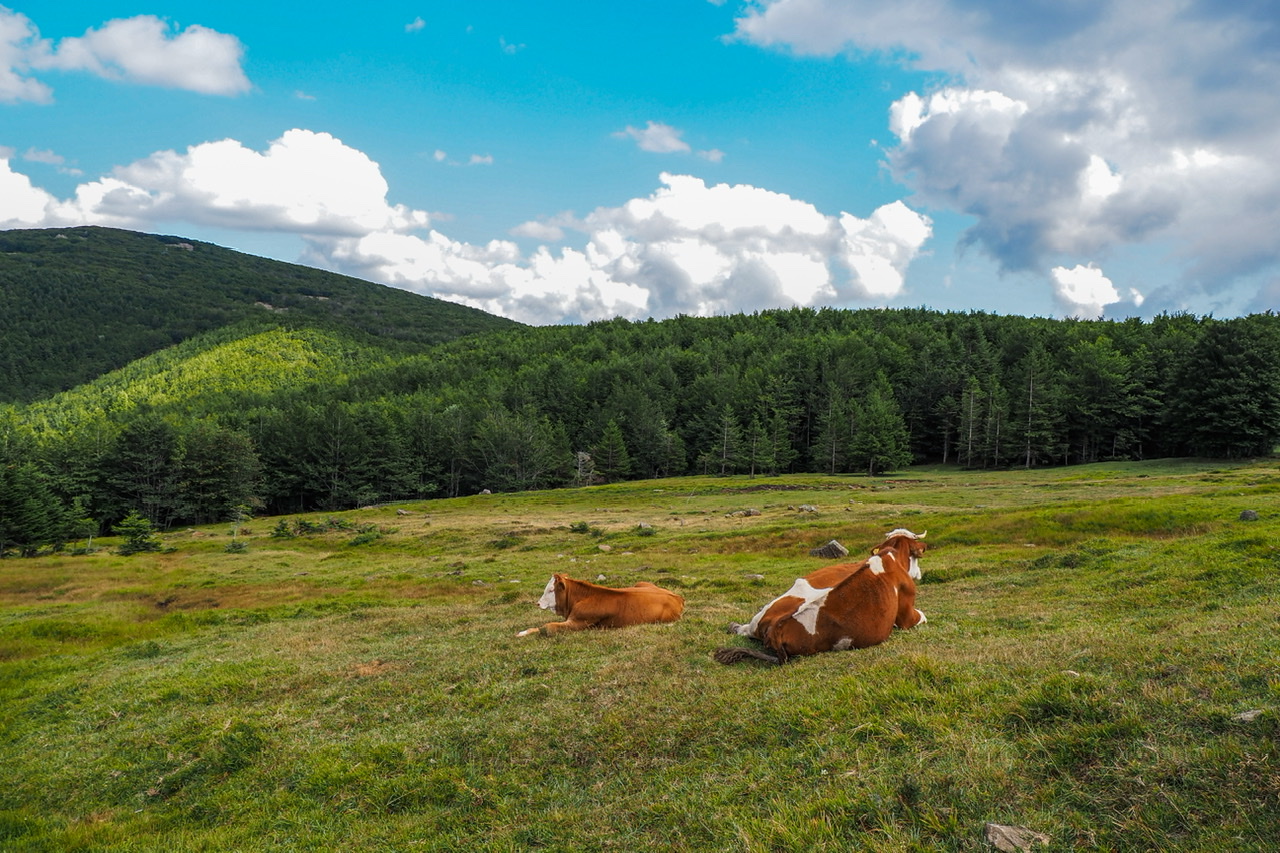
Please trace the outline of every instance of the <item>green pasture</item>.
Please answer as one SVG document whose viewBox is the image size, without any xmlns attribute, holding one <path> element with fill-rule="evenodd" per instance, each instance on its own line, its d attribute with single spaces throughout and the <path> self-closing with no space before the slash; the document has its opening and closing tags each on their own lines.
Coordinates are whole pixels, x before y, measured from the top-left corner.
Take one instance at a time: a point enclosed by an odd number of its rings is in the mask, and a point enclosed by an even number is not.
<svg viewBox="0 0 1280 853">
<path fill-rule="evenodd" d="M 985 823 L 1025 826 L 1051 839 L 1036 850 L 1280 850 L 1280 464 L 1167 461 L 992 472 L 920 467 L 894 477 L 690 478 L 383 506 L 344 513 L 253 519 L 233 542 L 229 525 L 165 531 L 163 552 L 117 556 L 114 540 L 94 540 L 95 552 L 0 560 L 0 851 L 474 850 L 637 851 L 986 851 Z M 799 658 L 783 667 L 713 662 L 715 648 L 748 642 L 724 632 L 822 563 L 807 552 L 835 538 L 859 556 L 895 526 L 929 532 L 918 603 L 929 623 L 872 649 Z M 616 586 L 648 579 L 686 596 L 684 620 L 670 625 L 517 640 L 516 632 L 553 619 L 533 604 L 553 571 Z"/>
</svg>

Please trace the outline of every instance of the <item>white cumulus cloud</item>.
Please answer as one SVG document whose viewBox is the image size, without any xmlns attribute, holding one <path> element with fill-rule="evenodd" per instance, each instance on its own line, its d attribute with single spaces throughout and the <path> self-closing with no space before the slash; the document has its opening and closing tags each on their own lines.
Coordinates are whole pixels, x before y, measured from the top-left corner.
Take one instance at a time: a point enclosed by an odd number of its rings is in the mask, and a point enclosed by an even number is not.
<svg viewBox="0 0 1280 853">
<path fill-rule="evenodd" d="M 31 54 L 42 55 L 48 48 L 40 41 L 37 29 L 26 16 L 0 6 L 0 103 L 13 103 L 22 101 L 44 103 L 51 99 L 52 89 L 30 75 Z"/>
<path fill-rule="evenodd" d="M 42 103 L 52 100 L 52 89 L 33 75 L 41 70 L 85 71 L 110 80 L 188 90 L 211 95 L 233 95 L 245 93 L 252 87 L 241 66 L 245 49 L 237 37 L 195 24 L 178 31 L 159 17 L 146 15 L 110 20 L 97 29 L 89 28 L 83 36 L 64 38 L 56 43 L 42 38 L 30 18 L 0 6 L 0 102 L 28 101 Z"/>
<path fill-rule="evenodd" d="M 887 157 L 896 178 L 916 191 L 922 203 L 967 214 L 976 221 L 968 236 L 1008 270 L 1046 270 L 1066 258 L 1085 258 L 1159 239 L 1181 260 L 1188 279 L 1207 292 L 1280 265 L 1280 163 L 1273 155 L 1280 145 L 1280 44 L 1274 4 L 1171 0 L 1134 4 L 1108 0 L 1066 3 L 1055 0 L 903 0 L 892 5 L 861 0 L 762 0 L 748 5 L 736 24 L 738 39 L 806 54 L 830 55 L 847 50 L 945 74 L 946 84 L 932 91 L 904 94 L 891 110 L 890 125 L 899 140 Z"/>
<path fill-rule="evenodd" d="M 275 230 L 298 234 L 306 244 L 303 261 L 537 324 L 582 322 L 618 316 L 639 319 L 680 314 L 709 315 L 787 306 L 883 304 L 903 292 L 905 270 L 931 235 L 931 220 L 900 202 L 884 205 L 864 219 L 849 213 L 825 214 L 808 202 L 750 185 L 711 184 L 690 175 L 664 174 L 655 192 L 579 217 L 566 213 L 512 229 L 516 236 L 560 243 L 572 232 L 577 243 L 552 250 L 545 243 L 527 253 L 509 239 L 475 245 L 453 239 L 433 228 L 427 213 L 387 202 L 388 186 L 376 161 L 328 134 L 294 128 L 258 152 L 231 138 L 192 146 L 184 152 L 162 151 L 78 186 L 72 198 L 58 199 L 10 167 L 11 150 L 0 158 L 0 227 L 35 227 L 92 224 L 141 229 L 181 222 L 244 230 Z"/>
<path fill-rule="evenodd" d="M 105 78 L 216 95 L 233 95 L 248 92 L 250 84 L 241 67 L 244 49 L 237 37 L 196 24 L 177 32 L 166 22 L 155 16 L 141 15 L 131 18 L 110 20 L 97 29 L 89 29 L 83 36 L 63 39 L 49 52 L 33 61 L 37 67 L 64 70 L 85 70 Z"/>
<path fill-rule="evenodd" d="M 1106 306 L 1120 301 L 1120 296 L 1111 280 L 1106 277 L 1101 270 L 1091 265 L 1078 265 L 1073 268 L 1055 267 L 1051 271 L 1056 297 L 1068 315 L 1083 319 L 1097 319 L 1104 314 Z"/>
<path fill-rule="evenodd" d="M 310 260 L 355 274 L 536 324 L 588 321 L 616 316 L 638 319 L 679 314 L 708 315 L 793 305 L 877 304 L 902 293 L 904 271 L 931 233 L 930 221 L 899 202 L 881 208 L 864 221 L 849 214 L 827 216 L 806 202 L 748 185 L 711 185 L 693 176 L 662 174 L 662 188 L 617 207 L 600 208 L 581 219 L 563 215 L 544 223 L 527 223 L 514 230 L 519 236 L 560 240 L 568 229 L 585 235 L 584 247 L 542 248 L 522 258 L 515 244 L 497 240 L 483 247 L 456 242 L 435 231 L 424 236 L 372 234 L 361 237 L 311 240 Z"/>
<path fill-rule="evenodd" d="M 149 223 L 177 221 L 250 230 L 272 230 L 308 234 L 356 235 L 378 230 L 405 230 L 427 226 L 428 214 L 386 202 L 388 188 L 378 165 L 362 152 L 349 147 L 329 134 L 296 129 L 287 132 L 260 153 L 230 139 L 194 145 L 184 152 L 164 151 L 114 170 L 112 174 L 78 186 L 72 199 L 58 200 L 33 187 L 25 176 L 13 174 L 6 178 L 14 193 L 0 195 L 0 216 L 12 224 L 30 227 L 87 224 L 144 229 Z M 43 201 L 39 211 L 34 206 L 37 197 Z"/>
</svg>

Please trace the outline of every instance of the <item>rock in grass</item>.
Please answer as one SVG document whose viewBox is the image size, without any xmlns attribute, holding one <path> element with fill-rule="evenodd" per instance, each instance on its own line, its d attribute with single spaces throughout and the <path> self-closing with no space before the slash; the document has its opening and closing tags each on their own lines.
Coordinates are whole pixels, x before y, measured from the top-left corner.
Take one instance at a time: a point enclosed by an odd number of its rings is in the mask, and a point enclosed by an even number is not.
<svg viewBox="0 0 1280 853">
<path fill-rule="evenodd" d="M 1052 840 L 1046 835 L 1024 827 L 1001 825 L 988 822 L 985 826 L 985 840 L 999 850 L 1009 853 L 1020 851 L 1030 850 L 1035 843 L 1049 844 Z"/>
<path fill-rule="evenodd" d="M 1253 510 L 1243 510 L 1239 516 L 1239 520 L 1244 521 L 1255 521 L 1259 520 L 1259 514 Z"/>
<path fill-rule="evenodd" d="M 824 545 L 810 550 L 810 556 L 831 559 L 839 559 L 847 556 L 849 552 L 847 548 L 834 539 Z"/>
</svg>

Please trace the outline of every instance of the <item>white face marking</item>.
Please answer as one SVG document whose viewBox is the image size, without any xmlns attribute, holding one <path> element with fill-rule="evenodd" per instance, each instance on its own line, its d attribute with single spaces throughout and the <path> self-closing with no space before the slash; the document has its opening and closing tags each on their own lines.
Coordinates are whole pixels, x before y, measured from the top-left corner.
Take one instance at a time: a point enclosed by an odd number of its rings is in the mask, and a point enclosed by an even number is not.
<svg viewBox="0 0 1280 853">
<path fill-rule="evenodd" d="M 918 558 L 911 556 L 909 563 L 909 576 L 917 580 L 922 579 L 922 572 L 919 563 Z"/>
<path fill-rule="evenodd" d="M 880 575 L 885 571 L 882 559 L 879 555 L 873 555 L 868 560 L 868 566 L 873 574 Z"/>
<path fill-rule="evenodd" d="M 833 646 L 833 650 L 838 651 L 843 651 L 852 648 L 853 642 L 851 638 L 842 638 Z"/>
<path fill-rule="evenodd" d="M 920 618 L 918 624 L 923 624 L 927 622 L 927 620 L 924 613 L 918 609 L 916 611 Z"/>
<path fill-rule="evenodd" d="M 538 602 L 538 606 L 545 610 L 554 611 L 556 603 L 555 598 L 555 579 L 553 576 L 549 581 L 541 597 Z"/>
</svg>

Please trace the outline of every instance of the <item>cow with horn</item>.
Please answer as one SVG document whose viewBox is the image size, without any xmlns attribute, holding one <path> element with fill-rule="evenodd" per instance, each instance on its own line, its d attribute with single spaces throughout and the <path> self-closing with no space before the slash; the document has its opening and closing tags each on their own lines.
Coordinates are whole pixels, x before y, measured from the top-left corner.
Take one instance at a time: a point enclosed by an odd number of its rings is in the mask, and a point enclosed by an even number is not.
<svg viewBox="0 0 1280 853">
<path fill-rule="evenodd" d="M 810 655 L 826 651 L 868 647 L 884 642 L 895 628 L 907 629 L 926 622 L 924 614 L 915 607 L 916 580 L 921 578 L 919 559 L 925 550 L 924 533 L 917 535 L 904 528 L 891 531 L 865 561 L 827 566 L 795 581 L 789 590 L 762 608 L 749 623 L 731 625 L 730 632 L 759 641 L 768 651 L 745 647 L 729 647 L 716 650 L 715 659 L 728 665 L 752 657 L 780 664 L 797 655 Z"/>
</svg>

